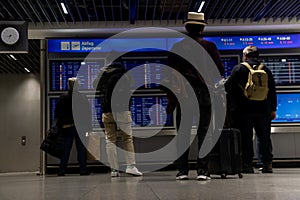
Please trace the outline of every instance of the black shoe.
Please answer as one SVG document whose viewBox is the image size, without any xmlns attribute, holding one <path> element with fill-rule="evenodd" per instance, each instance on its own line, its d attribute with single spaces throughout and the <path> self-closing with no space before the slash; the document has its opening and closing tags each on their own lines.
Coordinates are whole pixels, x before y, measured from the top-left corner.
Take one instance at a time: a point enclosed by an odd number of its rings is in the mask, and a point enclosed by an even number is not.
<svg viewBox="0 0 300 200">
<path fill-rule="evenodd" d="M 202 181 L 211 180 L 210 174 L 209 174 L 208 170 L 200 169 L 198 169 L 197 172 L 197 180 Z"/>
<path fill-rule="evenodd" d="M 90 172 L 83 172 L 79 174 L 81 175 L 79 176 L 86 176 L 90 175 Z"/>
<path fill-rule="evenodd" d="M 247 174 L 254 174 L 254 170 L 252 166 L 253 165 L 245 165 L 244 164 L 242 173 Z"/>
<path fill-rule="evenodd" d="M 176 180 L 188 180 L 189 178 L 188 177 L 188 173 L 183 172 L 179 172 L 176 176 Z"/>
<path fill-rule="evenodd" d="M 273 173 L 272 164 L 273 163 L 268 163 L 270 164 L 263 164 L 262 173 Z"/>
</svg>

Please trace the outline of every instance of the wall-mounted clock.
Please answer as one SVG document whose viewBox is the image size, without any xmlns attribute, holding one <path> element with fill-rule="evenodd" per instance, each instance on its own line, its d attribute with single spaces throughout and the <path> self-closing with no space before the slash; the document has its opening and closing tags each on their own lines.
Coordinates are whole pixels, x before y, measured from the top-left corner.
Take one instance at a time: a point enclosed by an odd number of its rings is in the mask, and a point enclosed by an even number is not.
<svg viewBox="0 0 300 200">
<path fill-rule="evenodd" d="M 17 43 L 19 41 L 20 37 L 19 31 L 16 28 L 12 27 L 8 27 L 4 28 L 1 32 L 1 39 L 5 44 L 9 45 L 13 45 Z"/>
</svg>

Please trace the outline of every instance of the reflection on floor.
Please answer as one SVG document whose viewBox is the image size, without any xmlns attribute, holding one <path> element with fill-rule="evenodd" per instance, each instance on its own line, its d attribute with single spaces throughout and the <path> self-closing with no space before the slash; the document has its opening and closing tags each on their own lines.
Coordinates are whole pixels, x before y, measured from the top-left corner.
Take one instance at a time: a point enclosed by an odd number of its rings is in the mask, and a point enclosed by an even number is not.
<svg viewBox="0 0 300 200">
<path fill-rule="evenodd" d="M 98 199 L 103 200 L 109 199 L 116 200 L 126 199 L 133 200 L 137 199 L 150 200 L 168 200 L 219 199 L 225 200 L 230 199 L 253 199 L 278 199 L 282 200 L 289 199 L 300 199 L 300 168 L 275 168 L 273 174 L 262 174 L 258 171 L 254 174 L 244 174 L 244 178 L 240 179 L 236 176 L 228 176 L 227 179 L 222 179 L 218 176 L 213 176 L 212 180 L 204 182 L 196 180 L 196 174 L 194 170 L 189 173 L 190 180 L 186 181 L 175 181 L 176 171 L 162 171 L 145 173 L 143 177 L 134 177 L 121 173 L 121 177 L 113 178 L 107 173 L 99 173 L 88 176 L 80 176 L 76 174 L 70 174 L 63 177 L 59 177 L 52 175 L 38 176 L 34 174 L 0 174 L 0 199 L 3 200 L 90 200 Z"/>
</svg>

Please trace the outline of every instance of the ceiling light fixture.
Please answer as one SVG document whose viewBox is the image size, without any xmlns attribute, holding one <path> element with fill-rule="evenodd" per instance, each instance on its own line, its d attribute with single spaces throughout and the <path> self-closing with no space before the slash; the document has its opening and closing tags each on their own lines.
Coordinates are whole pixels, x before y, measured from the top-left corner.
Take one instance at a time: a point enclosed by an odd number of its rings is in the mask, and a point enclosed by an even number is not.
<svg viewBox="0 0 300 200">
<path fill-rule="evenodd" d="M 17 60 L 11 53 L 10 55 L 9 55 L 12 59 Z"/>
<path fill-rule="evenodd" d="M 64 3 L 60 3 L 63 10 L 64 14 L 68 14 L 68 12 Z"/>
<path fill-rule="evenodd" d="M 25 67 L 24 68 L 29 74 L 30 72 L 30 70 Z"/>
<path fill-rule="evenodd" d="M 197 12 L 200 13 L 205 3 L 205 1 L 202 1 Z"/>
</svg>

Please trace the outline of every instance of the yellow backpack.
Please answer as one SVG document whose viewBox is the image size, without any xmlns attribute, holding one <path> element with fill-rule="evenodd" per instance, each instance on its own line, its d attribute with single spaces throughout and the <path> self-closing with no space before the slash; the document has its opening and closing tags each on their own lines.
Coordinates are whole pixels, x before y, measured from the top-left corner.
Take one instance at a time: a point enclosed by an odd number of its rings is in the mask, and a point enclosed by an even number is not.
<svg viewBox="0 0 300 200">
<path fill-rule="evenodd" d="M 261 101 L 266 99 L 267 98 L 268 90 L 268 77 L 267 73 L 263 70 L 262 69 L 264 65 L 262 63 L 258 66 L 254 65 L 252 68 L 247 62 L 240 63 L 245 66 L 249 69 L 248 80 L 244 88 L 243 87 L 244 93 L 244 95 L 250 100 Z"/>
</svg>

